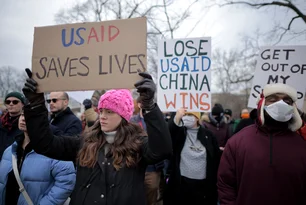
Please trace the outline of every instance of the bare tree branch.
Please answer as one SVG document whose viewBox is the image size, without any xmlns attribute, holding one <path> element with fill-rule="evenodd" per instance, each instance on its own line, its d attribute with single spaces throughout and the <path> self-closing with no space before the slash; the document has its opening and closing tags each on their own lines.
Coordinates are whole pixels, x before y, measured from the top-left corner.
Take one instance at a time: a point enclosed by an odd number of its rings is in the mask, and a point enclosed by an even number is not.
<svg viewBox="0 0 306 205">
<path fill-rule="evenodd" d="M 243 45 L 243 49 L 239 51 L 234 49 L 227 51 L 222 51 L 218 49 L 213 53 L 213 81 L 217 84 L 215 85 L 225 93 L 229 93 L 235 90 L 240 89 L 244 87 L 246 90 L 246 86 L 248 86 L 253 78 L 253 73 L 255 69 L 256 65 L 256 60 L 257 54 L 258 49 L 254 46 L 255 42 L 249 38 L 244 38 Z"/>
<path fill-rule="evenodd" d="M 278 41 L 273 45 L 275 45 L 279 43 L 280 43 L 284 36 L 291 28 L 291 26 L 294 20 L 302 17 L 299 16 L 294 16 L 296 17 L 293 17 L 289 23 L 287 28 L 280 28 L 284 30 L 281 34 Z"/>
<path fill-rule="evenodd" d="M 154 72 L 157 72 L 156 62 L 154 65 L 153 60 L 156 61 L 157 47 L 157 43 L 159 39 L 168 37 L 173 38 L 176 30 L 191 16 L 191 8 L 200 0 L 194 0 L 183 8 L 177 13 L 176 1 L 172 0 L 155 1 L 149 0 L 88 0 L 83 3 L 76 3 L 72 8 L 62 11 L 55 16 L 56 22 L 65 23 L 72 23 L 81 21 L 101 21 L 111 19 L 123 19 L 137 17 L 146 17 L 148 27 L 147 31 L 148 41 L 147 48 L 152 52 L 148 52 L 148 68 Z"/>
<path fill-rule="evenodd" d="M 173 39 L 173 28 L 172 28 L 170 20 L 167 9 L 166 0 L 163 0 L 164 9 L 164 13 L 166 17 L 169 30 L 170 31 L 171 39 Z"/>
<path fill-rule="evenodd" d="M 286 8 L 288 13 L 288 11 L 290 11 L 294 13 L 294 17 L 290 17 L 290 21 L 287 22 L 289 22 L 286 26 L 282 26 L 276 24 L 273 29 L 266 33 L 265 36 L 269 38 L 269 39 L 273 39 L 277 38 L 277 41 L 273 44 L 275 45 L 281 42 L 285 36 L 291 35 L 295 35 L 294 32 L 290 32 L 288 31 L 292 29 L 292 23 L 297 19 L 302 19 L 306 26 L 306 13 L 305 15 L 299 7 L 290 0 L 269 1 L 241 1 L 225 0 L 225 3 L 221 4 L 218 5 L 220 6 L 233 5 L 245 5 L 258 9 L 260 9 L 264 7 L 279 7 Z"/>
<path fill-rule="evenodd" d="M 122 9 L 121 0 L 117 0 L 118 8 L 118 14 L 117 19 L 122 19 Z M 134 6 L 137 7 L 137 6 L 138 5 Z"/>
<path fill-rule="evenodd" d="M 252 3 L 245 1 L 229 1 L 229 2 L 222 5 L 221 6 L 233 4 L 244 4 L 259 9 L 266 6 L 278 6 L 285 7 L 292 10 L 293 11 L 300 17 L 302 18 L 305 23 L 306 23 L 306 15 L 302 13 L 302 11 L 297 8 L 291 1 L 286 1 L 287 3 L 282 2 L 278 1 L 274 1 L 265 3 Z"/>
<path fill-rule="evenodd" d="M 298 16 L 303 19 L 303 20 L 306 24 L 306 15 L 302 13 L 302 11 L 295 6 L 291 1 L 286 1 L 287 3 L 282 2 L 278 1 L 274 1 L 265 3 L 252 3 L 245 1 L 229 1 L 229 2 L 219 5 L 221 6 L 237 4 L 242 4 L 257 8 L 258 9 L 263 8 L 261 7 L 272 6 L 278 6 L 285 7 L 295 12 L 297 15 Z"/>
<path fill-rule="evenodd" d="M 207 14 L 208 13 L 204 12 L 203 13 L 193 26 L 186 35 L 187 38 L 194 30 L 199 24 L 200 23 L 201 23 L 204 18 L 205 14 L 206 16 Z"/>
<path fill-rule="evenodd" d="M 26 78 L 26 74 L 20 70 L 11 66 L 3 66 L 1 67 L 0 68 L 0 96 L 4 96 L 10 92 L 13 91 L 17 91 L 21 92 L 24 82 Z"/>
</svg>

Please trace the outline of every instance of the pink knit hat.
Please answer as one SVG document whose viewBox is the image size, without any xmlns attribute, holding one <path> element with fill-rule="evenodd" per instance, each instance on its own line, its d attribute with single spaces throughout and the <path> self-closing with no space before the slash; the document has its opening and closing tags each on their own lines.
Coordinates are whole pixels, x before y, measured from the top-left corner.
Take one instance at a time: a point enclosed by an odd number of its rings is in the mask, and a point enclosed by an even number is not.
<svg viewBox="0 0 306 205">
<path fill-rule="evenodd" d="M 100 97 L 99 103 L 98 105 L 98 109 L 108 109 L 118 114 L 122 117 L 128 121 L 129 121 L 133 113 L 134 109 L 133 99 L 131 94 L 129 90 L 125 89 L 120 89 L 116 90 L 110 90 L 108 91 Z"/>
</svg>

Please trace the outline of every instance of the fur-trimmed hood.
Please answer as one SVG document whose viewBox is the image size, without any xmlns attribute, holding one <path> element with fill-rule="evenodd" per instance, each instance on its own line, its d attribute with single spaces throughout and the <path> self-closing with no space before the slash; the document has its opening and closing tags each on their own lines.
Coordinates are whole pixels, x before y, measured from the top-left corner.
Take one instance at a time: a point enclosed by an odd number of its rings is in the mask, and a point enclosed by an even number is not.
<svg viewBox="0 0 306 205">
<path fill-rule="evenodd" d="M 258 102 L 257 105 L 258 112 L 259 112 L 258 117 L 260 125 L 264 125 L 265 121 L 264 116 L 264 112 L 265 98 L 273 94 L 279 93 L 283 93 L 288 95 L 294 102 L 292 106 L 294 111 L 292 119 L 290 121 L 288 128 L 292 131 L 294 132 L 301 128 L 302 124 L 302 120 L 300 116 L 295 102 L 297 101 L 297 91 L 293 88 L 285 84 L 278 83 L 276 84 L 269 84 L 265 86 Z"/>
</svg>

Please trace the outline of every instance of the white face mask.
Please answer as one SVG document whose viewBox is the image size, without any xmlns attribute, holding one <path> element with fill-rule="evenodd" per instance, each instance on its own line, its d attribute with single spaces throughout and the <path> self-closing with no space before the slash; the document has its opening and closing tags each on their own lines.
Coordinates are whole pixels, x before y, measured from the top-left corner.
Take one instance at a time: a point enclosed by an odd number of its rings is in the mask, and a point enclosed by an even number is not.
<svg viewBox="0 0 306 205">
<path fill-rule="evenodd" d="M 196 121 L 197 121 L 195 116 L 191 115 L 186 115 L 188 116 L 183 116 L 182 119 L 183 123 L 186 128 L 193 128 L 196 123 Z"/>
<path fill-rule="evenodd" d="M 282 100 L 281 100 L 267 106 L 265 106 L 265 110 L 270 116 L 271 117 L 275 120 L 281 122 L 286 122 L 290 120 L 292 118 L 293 114 L 293 106 L 291 106 L 286 103 Z"/>
</svg>

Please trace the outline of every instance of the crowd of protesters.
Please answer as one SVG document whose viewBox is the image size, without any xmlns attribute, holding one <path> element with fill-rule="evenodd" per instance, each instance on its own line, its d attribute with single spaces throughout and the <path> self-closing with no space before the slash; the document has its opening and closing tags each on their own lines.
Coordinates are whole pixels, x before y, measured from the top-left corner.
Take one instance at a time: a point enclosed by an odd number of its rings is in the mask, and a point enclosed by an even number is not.
<svg viewBox="0 0 306 205">
<path fill-rule="evenodd" d="M 6 109 L 2 111 L 0 121 L 0 205 L 38 204 L 43 205 L 56 204 L 89 205 L 93 204 L 110 205 L 218 205 L 306 205 L 306 137 L 305 114 L 296 108 L 297 94 L 295 88 L 282 84 L 270 84 L 265 86 L 258 102 L 257 109 L 248 110 L 242 107 L 239 119 L 233 119 L 233 110 L 216 102 L 209 113 L 193 112 L 180 108 L 174 113 L 162 112 L 154 101 L 156 87 L 150 75 L 146 73 L 140 73 L 142 80 L 134 83 L 139 95 L 138 99 L 133 99 L 130 91 L 125 89 L 109 90 L 101 96 L 99 102 L 87 99 L 83 103 L 85 111 L 79 120 L 68 107 L 69 97 L 66 92 L 51 92 L 47 100 L 42 93 L 36 93 L 37 83 L 31 77 L 31 71 L 27 70 L 28 78 L 23 89 L 23 93 L 15 92 L 8 93 L 4 99 Z M 50 106 L 50 114 L 46 106 L 47 102 Z"/>
</svg>

